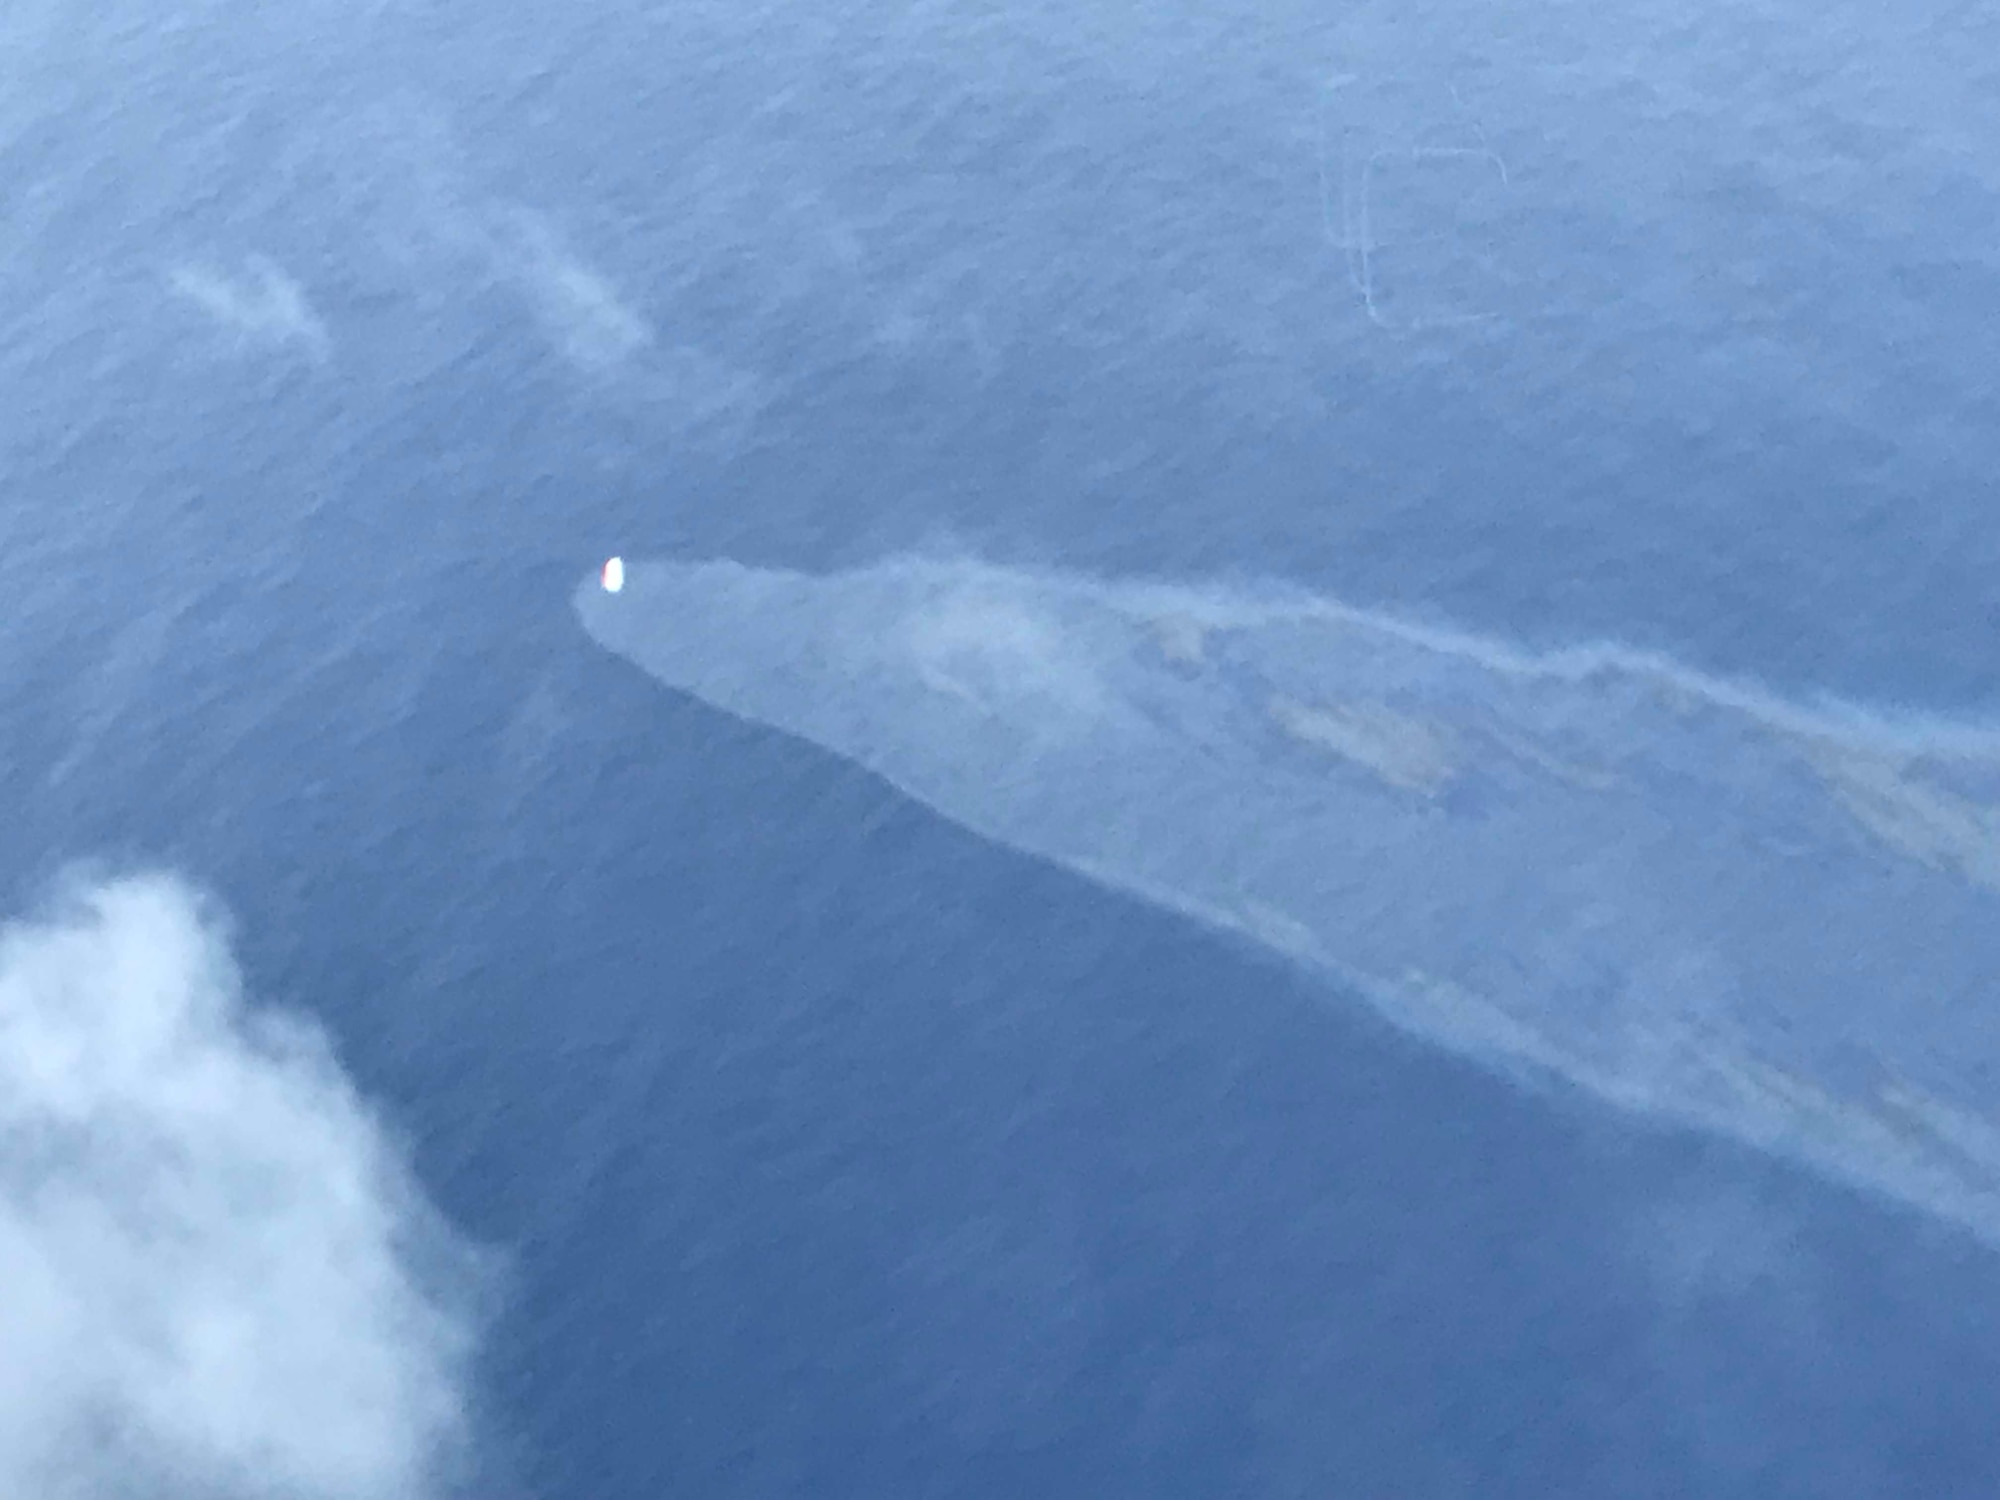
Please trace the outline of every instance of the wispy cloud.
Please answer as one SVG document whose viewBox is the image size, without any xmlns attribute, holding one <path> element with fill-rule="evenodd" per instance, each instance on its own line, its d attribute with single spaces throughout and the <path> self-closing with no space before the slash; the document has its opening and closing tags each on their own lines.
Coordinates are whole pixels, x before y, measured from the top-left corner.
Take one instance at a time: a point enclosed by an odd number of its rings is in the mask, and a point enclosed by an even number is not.
<svg viewBox="0 0 2000 1500">
<path fill-rule="evenodd" d="M 603 382 L 602 390 L 621 390 L 661 411 L 681 433 L 706 426 L 739 436 L 770 397 L 761 380 L 696 346 L 666 337 L 622 295 L 610 280 L 569 245 L 544 216 L 519 204 L 495 200 L 476 217 L 490 228 L 481 239 L 492 273 L 528 302 L 551 346 L 576 369 Z"/>
<path fill-rule="evenodd" d="M 473 1258 L 423 1201 L 384 1126 L 343 1075 L 317 1029 L 300 1020 L 246 1005 L 217 915 L 177 880 L 140 876 L 73 888 L 46 916 L 0 930 L 0 1494 L 78 1500 L 133 1494 L 341 1500 L 409 1500 L 436 1492 L 467 1448 L 466 1368 L 474 1344 Z"/>
<path fill-rule="evenodd" d="M 246 263 L 247 276 L 230 277 L 204 266 L 178 266 L 168 274 L 170 289 L 239 335 L 262 344 L 299 347 L 317 362 L 327 359 L 332 345 L 326 329 L 298 283 L 265 257 L 253 256 Z"/>
<path fill-rule="evenodd" d="M 542 217 L 519 207 L 496 206 L 491 215 L 497 227 L 490 249 L 496 269 L 519 286 L 530 299 L 552 341 L 579 367 L 595 371 L 614 368 L 652 344 L 654 336 L 648 322 L 623 299 L 608 279 L 567 246 Z"/>
<path fill-rule="evenodd" d="M 563 205 L 539 204 L 519 195 L 520 184 L 468 146 L 441 103 L 418 94 L 394 93 L 377 101 L 317 148 L 326 155 L 315 163 L 336 182 L 364 228 L 354 243 L 365 252 L 341 269 L 372 302 L 402 301 L 411 359 L 422 360 L 421 339 L 462 340 L 507 302 L 520 309 L 550 355 L 581 380 L 593 398 L 632 410 L 680 439 L 727 447 L 740 442 L 774 399 L 774 377 L 739 362 L 690 328 L 681 298 L 702 267 L 685 259 L 685 236 L 663 262 L 657 247 L 642 258 L 616 256 L 617 245 L 647 231 L 640 225 L 621 227 Z M 371 353 L 357 345 L 357 361 Z"/>
</svg>

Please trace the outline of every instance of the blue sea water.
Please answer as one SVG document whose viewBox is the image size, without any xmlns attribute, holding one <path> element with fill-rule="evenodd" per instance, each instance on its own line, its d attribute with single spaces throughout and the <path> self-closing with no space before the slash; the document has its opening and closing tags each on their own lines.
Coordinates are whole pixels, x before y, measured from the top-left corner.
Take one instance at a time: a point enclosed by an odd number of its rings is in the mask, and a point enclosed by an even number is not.
<svg viewBox="0 0 2000 1500">
<path fill-rule="evenodd" d="M 2 19 L 0 286 L 0 790 L 8 909 L 30 914 L 66 867 L 165 868 L 217 897 L 250 994 L 316 1016 L 443 1216 L 506 1263 L 467 1386 L 482 1495 L 1989 1495 L 2000 1468 L 2000 1263 L 1954 1230 L 1720 1141 L 1517 1088 L 1399 1037 L 1278 960 L 974 839 L 830 756 L 671 695 L 585 638 L 569 610 L 574 580 L 610 550 L 826 569 L 927 545 L 1116 574 L 1271 578 L 1532 647 L 1613 639 L 1802 699 L 1825 692 L 1944 722 L 1992 723 L 2000 698 L 1991 323 L 1999 293 L 1992 20 L 1959 7 L 1262 6 L 1254 13 L 998 3 L 525 8 L 32 2 Z"/>
</svg>

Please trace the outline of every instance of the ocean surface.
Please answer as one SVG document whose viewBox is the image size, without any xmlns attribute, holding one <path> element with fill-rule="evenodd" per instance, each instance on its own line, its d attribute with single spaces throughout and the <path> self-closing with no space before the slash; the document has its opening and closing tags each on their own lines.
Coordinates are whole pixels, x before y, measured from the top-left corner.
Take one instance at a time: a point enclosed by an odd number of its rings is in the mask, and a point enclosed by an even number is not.
<svg viewBox="0 0 2000 1500">
<path fill-rule="evenodd" d="M 896 1496 L 1983 1496 L 2000 1470 L 2000 1259 L 1974 1226 L 1791 1149 L 1495 1069 L 1417 1036 L 1256 933 L 1226 933 L 954 820 L 823 737 L 739 715 L 600 646 L 573 601 L 602 557 L 835 576 L 913 555 L 1042 575 L 1296 593 L 1530 656 L 1615 649 L 1792 705 L 1856 704 L 1917 756 L 2000 726 L 2000 433 L 1990 333 L 2000 309 L 2000 19 L 1955 5 L 1268 5 L 1167 11 L 1029 3 L 603 6 L 19 0 L 0 15 L 0 906 L 0 1497 Z M 1888 1039 L 1947 1050 L 1957 1105 L 1992 1120 L 1995 977 L 1972 943 L 1923 955 L 1956 988 L 1874 1001 L 1866 1030 L 1779 985 L 1791 1046 L 1861 1079 Z M 1949 878 L 1977 913 L 2000 834 L 1992 786 L 1974 777 L 1884 899 L 1924 917 Z M 1902 953 L 1873 910 L 1775 949 L 1851 977 Z M 1529 942 L 1440 866 L 1467 933 Z M 1726 885 L 1676 917 L 1751 937 Z"/>
</svg>

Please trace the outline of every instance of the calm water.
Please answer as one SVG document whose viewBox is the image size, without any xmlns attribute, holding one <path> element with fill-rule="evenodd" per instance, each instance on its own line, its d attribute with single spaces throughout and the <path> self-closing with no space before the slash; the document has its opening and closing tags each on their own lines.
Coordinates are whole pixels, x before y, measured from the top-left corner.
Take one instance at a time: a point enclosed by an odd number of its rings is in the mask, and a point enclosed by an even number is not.
<svg viewBox="0 0 2000 1500">
<path fill-rule="evenodd" d="M 833 758 L 674 697 L 584 639 L 569 609 L 573 581 L 609 549 L 822 568 L 945 542 L 999 560 L 1192 577 L 1268 576 L 1526 645 L 1616 639 L 1805 698 L 1823 690 L 1953 722 L 1991 721 L 2000 699 L 1991 324 L 1997 281 L 1991 23 L 1943 6 L 1876 10 L 1276 6 L 1139 20 L 1086 6 L 727 6 L 497 13 L 460 7 L 43 4 L 0 20 L 6 269 L 0 284 L 0 777 L 12 911 L 77 859 L 174 870 L 219 897 L 251 993 L 316 1015 L 448 1219 L 510 1260 L 477 1364 L 479 1493 L 529 1495 L 1986 1495 L 2000 1466 L 2000 1266 L 1951 1232 L 1733 1148 L 1514 1089 L 1400 1039 L 1281 964 L 958 832 Z M 393 1493 L 366 1468 L 319 1493 Z"/>
</svg>

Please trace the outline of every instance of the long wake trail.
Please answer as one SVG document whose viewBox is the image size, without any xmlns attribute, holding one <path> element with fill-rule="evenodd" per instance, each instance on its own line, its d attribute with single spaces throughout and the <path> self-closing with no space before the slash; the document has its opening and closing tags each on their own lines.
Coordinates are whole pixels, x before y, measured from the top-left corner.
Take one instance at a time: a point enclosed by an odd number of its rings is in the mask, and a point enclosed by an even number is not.
<svg viewBox="0 0 2000 1500">
<path fill-rule="evenodd" d="M 1626 1109 L 1713 1128 L 2000 1240 L 2000 732 L 1831 703 L 1803 704 L 1612 646 L 1537 656 L 1275 586 L 1192 587 L 909 556 L 819 576 L 714 561 L 633 563 L 613 596 L 593 577 L 574 598 L 588 634 L 669 687 L 857 762 L 965 828 L 1281 950 L 1358 992 L 1398 1025 L 1518 1076 L 1566 1079 Z"/>
</svg>

